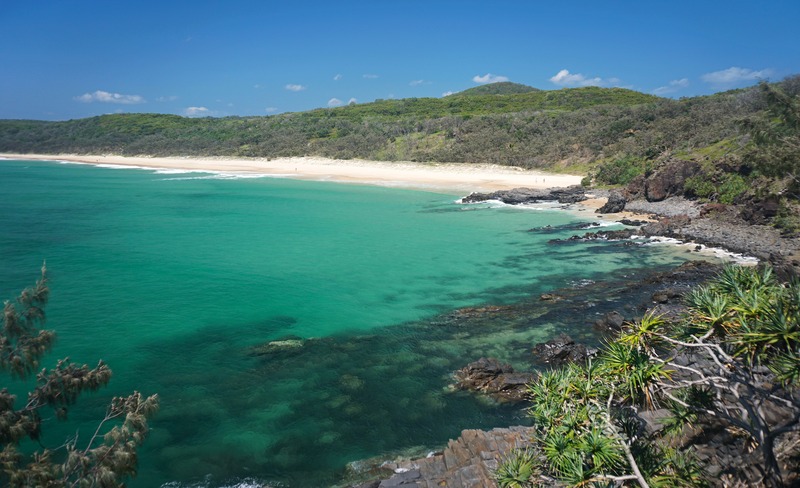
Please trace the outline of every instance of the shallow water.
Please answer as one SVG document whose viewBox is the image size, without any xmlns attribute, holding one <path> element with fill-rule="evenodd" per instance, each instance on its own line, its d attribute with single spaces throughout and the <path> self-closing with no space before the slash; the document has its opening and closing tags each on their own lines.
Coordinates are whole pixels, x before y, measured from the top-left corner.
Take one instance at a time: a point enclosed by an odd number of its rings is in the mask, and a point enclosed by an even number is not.
<svg viewBox="0 0 800 488">
<path fill-rule="evenodd" d="M 497 319 L 472 328 L 444 318 L 459 307 L 518 303 L 552 289 L 679 263 L 688 257 L 671 246 L 647 247 L 600 242 L 555 246 L 546 242 L 584 231 L 560 227 L 587 219 L 560 210 L 455 204 L 456 195 L 274 178 L 234 178 L 204 173 L 166 174 L 155 171 L 27 161 L 1 161 L 0 166 L 0 297 L 9 298 L 36 279 L 38 267 L 47 259 L 52 295 L 47 322 L 60 338 L 51 356 L 92 364 L 102 357 L 116 373 L 108 388 L 84 399 L 71 418 L 88 431 L 110 396 L 135 390 L 160 394 L 162 407 L 141 456 L 139 475 L 129 486 L 228 486 L 247 480 L 297 486 L 329 486 L 341 477 L 348 462 L 408 448 L 436 448 L 464 429 L 502 426 L 526 421 L 520 410 L 449 390 L 450 372 L 481 356 L 491 355 L 520 364 L 531 344 L 565 329 L 584 327 L 584 321 L 550 315 L 541 320 L 535 308 L 527 308 L 524 317 Z M 75 423 L 49 428 L 44 444 L 54 446 L 75 431 Z M 281 340 L 284 348 L 264 348 L 267 343 Z"/>
</svg>

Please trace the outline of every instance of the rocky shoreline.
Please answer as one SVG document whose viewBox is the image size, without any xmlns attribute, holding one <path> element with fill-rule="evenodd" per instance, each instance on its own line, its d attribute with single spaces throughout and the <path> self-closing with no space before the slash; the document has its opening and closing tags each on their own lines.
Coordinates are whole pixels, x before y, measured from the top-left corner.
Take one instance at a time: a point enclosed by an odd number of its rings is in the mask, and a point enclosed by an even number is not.
<svg viewBox="0 0 800 488">
<path fill-rule="evenodd" d="M 763 213 L 763 209 L 744 207 L 732 205 L 704 204 L 678 196 L 667 196 L 662 199 L 630 198 L 630 192 L 613 190 L 587 190 L 579 186 L 544 190 L 534 190 L 525 188 L 489 193 L 474 193 L 462 198 L 461 203 L 475 203 L 489 201 L 498 201 L 512 205 L 556 202 L 570 206 L 592 199 L 604 199 L 605 204 L 596 209 L 596 213 L 601 214 L 626 224 L 642 218 L 649 223 L 637 229 L 629 230 L 613 238 L 619 238 L 636 236 L 673 238 L 684 242 L 722 249 L 735 253 L 756 258 L 762 262 L 771 264 L 784 277 L 800 275 L 800 239 L 784 237 L 778 229 L 767 225 L 747 221 L 743 215 Z M 593 233 L 583 236 L 587 238 L 604 238 L 609 234 Z"/>
<path fill-rule="evenodd" d="M 628 226 L 622 230 L 587 232 L 574 236 L 572 240 L 591 239 L 621 239 L 662 237 L 721 249 L 755 258 L 774 267 L 782 277 L 800 276 L 800 240 L 783 237 L 777 229 L 765 225 L 748 223 L 742 216 L 742 208 L 709 204 L 703 205 L 679 196 L 667 196 L 655 202 L 644 198 L 632 199 L 618 191 L 593 190 L 590 194 L 584 188 L 576 186 L 549 190 L 517 189 L 484 194 L 474 193 L 463 198 L 460 203 L 468 204 L 495 200 L 511 205 L 557 202 L 568 208 L 583 205 L 582 210 L 592 208 L 581 202 L 604 200 L 595 211 Z M 488 431 L 465 430 L 441 452 L 431 453 L 425 458 L 378 463 L 372 480 L 351 486 L 370 488 L 397 486 L 431 487 L 436 486 L 495 487 L 492 471 L 511 448 L 527 446 L 528 427 L 513 427 Z M 662 314 L 675 315 L 682 313 L 682 298 L 691 287 L 711 277 L 720 268 L 700 261 L 684 265 L 671 272 L 655 274 L 640 284 L 655 287 L 647 303 L 629 304 L 617 303 L 621 311 L 613 310 L 595 322 L 595 331 L 611 333 L 618 330 L 632 310 L 638 313 L 655 306 Z M 514 371 L 510 366 L 491 358 L 472 358 L 472 362 L 454 374 L 455 386 L 491 396 L 499 401 L 516 402 L 524 400 L 524 386 L 536 373 Z M 739 464 L 746 465 L 750 462 L 738 454 L 737 447 L 723 430 L 718 439 L 692 440 L 711 472 L 716 475 Z M 596 351 L 573 341 L 569 336 L 561 336 L 534 346 L 532 363 L 557 365 L 569 361 L 583 361 Z M 563 298 L 556 292 L 541 296 L 542 301 L 558 301 Z M 724 453 L 718 452 L 720 446 L 727 447 Z"/>
</svg>

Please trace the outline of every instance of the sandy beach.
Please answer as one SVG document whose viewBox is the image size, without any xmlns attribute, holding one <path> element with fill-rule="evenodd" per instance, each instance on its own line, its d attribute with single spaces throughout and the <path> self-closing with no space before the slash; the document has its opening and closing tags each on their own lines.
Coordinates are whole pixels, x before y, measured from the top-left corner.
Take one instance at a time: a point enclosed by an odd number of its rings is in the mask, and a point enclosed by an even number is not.
<svg viewBox="0 0 800 488">
<path fill-rule="evenodd" d="M 548 173 L 505 166 L 491 165 L 399 162 L 380 162 L 360 160 L 337 160 L 314 157 L 267 159 L 204 158 L 188 157 L 128 157 L 112 155 L 82 155 L 0 154 L 3 158 L 78 162 L 82 163 L 165 169 L 236 173 L 264 174 L 299 179 L 354 183 L 433 191 L 452 192 L 459 194 L 477 191 L 485 192 L 521 187 L 540 188 L 561 187 L 580 184 L 581 176 Z"/>
</svg>

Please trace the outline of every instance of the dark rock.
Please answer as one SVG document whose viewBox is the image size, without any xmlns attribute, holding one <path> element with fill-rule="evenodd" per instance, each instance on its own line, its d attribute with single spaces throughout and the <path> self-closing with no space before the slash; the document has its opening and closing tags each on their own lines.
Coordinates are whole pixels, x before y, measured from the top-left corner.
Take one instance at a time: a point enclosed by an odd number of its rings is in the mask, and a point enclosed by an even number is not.
<svg viewBox="0 0 800 488">
<path fill-rule="evenodd" d="M 486 393 L 499 400 L 517 402 L 525 399 L 527 390 L 526 385 L 535 379 L 535 373 L 517 372 L 508 364 L 500 363 L 496 358 L 481 358 L 476 361 L 455 372 L 456 386 L 461 389 Z"/>
<path fill-rule="evenodd" d="M 600 226 L 600 222 L 581 222 L 579 223 L 571 223 L 562 225 L 554 226 L 549 225 L 545 226 L 532 228 L 527 231 L 529 232 L 534 232 L 542 234 L 548 234 L 559 233 L 565 231 L 583 230 Z"/>
<path fill-rule="evenodd" d="M 652 296 L 652 300 L 657 303 L 663 304 L 670 303 L 675 303 L 680 302 L 685 294 L 688 290 L 684 288 L 668 288 L 656 291 Z"/>
<path fill-rule="evenodd" d="M 623 193 L 625 197 L 628 201 L 637 199 L 644 198 L 645 190 L 645 185 L 646 179 L 644 175 L 639 175 L 634 178 L 625 188 Z"/>
<path fill-rule="evenodd" d="M 607 213 L 617 213 L 623 211 L 627 202 L 626 198 L 618 191 L 615 190 L 610 192 L 609 196 L 606 203 L 600 208 L 596 210 L 596 213 L 606 214 Z"/>
<path fill-rule="evenodd" d="M 596 354 L 597 350 L 588 348 L 582 344 L 575 343 L 573 339 L 565 334 L 561 334 L 557 337 L 544 343 L 538 343 L 533 347 L 532 352 L 537 362 L 554 366 L 561 366 L 568 363 L 583 363 Z"/>
<path fill-rule="evenodd" d="M 580 186 L 572 186 L 564 188 L 555 188 L 550 190 L 551 196 L 560 203 L 565 204 L 571 204 L 586 200 L 588 198 L 585 193 L 584 189 Z"/>
<path fill-rule="evenodd" d="M 475 203 L 493 200 L 498 200 L 504 203 L 513 205 L 518 204 L 533 203 L 547 201 L 557 201 L 560 203 L 576 203 L 587 199 L 584 189 L 579 186 L 570 186 L 572 187 L 543 189 L 517 188 L 510 190 L 503 190 L 490 193 L 473 193 L 460 199 L 462 203 Z"/>
<path fill-rule="evenodd" d="M 381 480 L 378 485 L 358 485 L 358 488 L 391 487 L 435 487 L 439 486 L 458 487 L 483 487 L 496 486 L 495 478 L 497 467 L 513 448 L 525 448 L 531 445 L 534 432 L 534 428 L 517 426 L 506 428 L 498 428 L 488 431 L 464 430 L 458 439 L 449 441 L 443 452 L 420 458 L 387 463 L 395 473 Z"/>
<path fill-rule="evenodd" d="M 643 220 L 627 219 L 623 219 L 619 221 L 619 222 L 624 225 L 638 227 L 645 225 L 650 222 Z"/>
<path fill-rule="evenodd" d="M 649 201 L 660 201 L 672 196 L 678 196 L 683 194 L 683 190 L 686 179 L 696 175 L 700 170 L 700 164 L 694 161 L 685 161 L 673 160 L 665 164 L 648 177 L 645 182 L 645 198 Z"/>
<path fill-rule="evenodd" d="M 629 239 L 639 233 L 638 230 L 628 229 L 624 229 L 620 230 L 608 230 L 586 233 L 581 236 L 573 236 L 568 239 L 570 240 L 620 240 Z"/>
<path fill-rule="evenodd" d="M 625 320 L 622 314 L 616 311 L 611 311 L 602 318 L 596 321 L 594 327 L 600 331 L 609 332 L 617 332 L 621 330 Z"/>
<path fill-rule="evenodd" d="M 680 234 L 680 229 L 689 224 L 691 220 L 686 216 L 677 216 L 675 217 L 671 217 L 663 218 L 655 222 L 648 223 L 640 228 L 642 234 L 649 237 L 656 236 L 675 237 Z"/>
<path fill-rule="evenodd" d="M 742 206 L 740 214 L 742 219 L 750 224 L 763 225 L 768 224 L 771 218 L 775 217 L 778 213 L 780 206 L 780 201 L 778 195 L 771 195 L 763 199 L 757 200 L 753 200 Z"/>
</svg>

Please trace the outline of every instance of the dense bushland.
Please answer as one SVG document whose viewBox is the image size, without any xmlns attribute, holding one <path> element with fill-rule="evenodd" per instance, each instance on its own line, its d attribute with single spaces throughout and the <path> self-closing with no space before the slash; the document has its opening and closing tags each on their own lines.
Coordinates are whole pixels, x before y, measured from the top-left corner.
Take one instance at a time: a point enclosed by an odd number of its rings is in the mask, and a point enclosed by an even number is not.
<svg viewBox="0 0 800 488">
<path fill-rule="evenodd" d="M 441 98 L 389 100 L 265 117 L 190 119 L 172 115 L 142 114 L 118 114 L 62 122 L 0 121 L 0 151 L 51 153 L 111 153 L 127 155 L 191 155 L 253 157 L 277 157 L 311 155 L 339 158 L 358 158 L 392 161 L 397 160 L 490 163 L 553 169 L 586 164 L 612 157 L 654 158 L 670 150 L 699 148 L 739 134 L 735 121 L 764 108 L 763 96 L 754 88 L 677 101 L 617 88 L 583 88 L 501 94 L 468 91 Z"/>
</svg>

